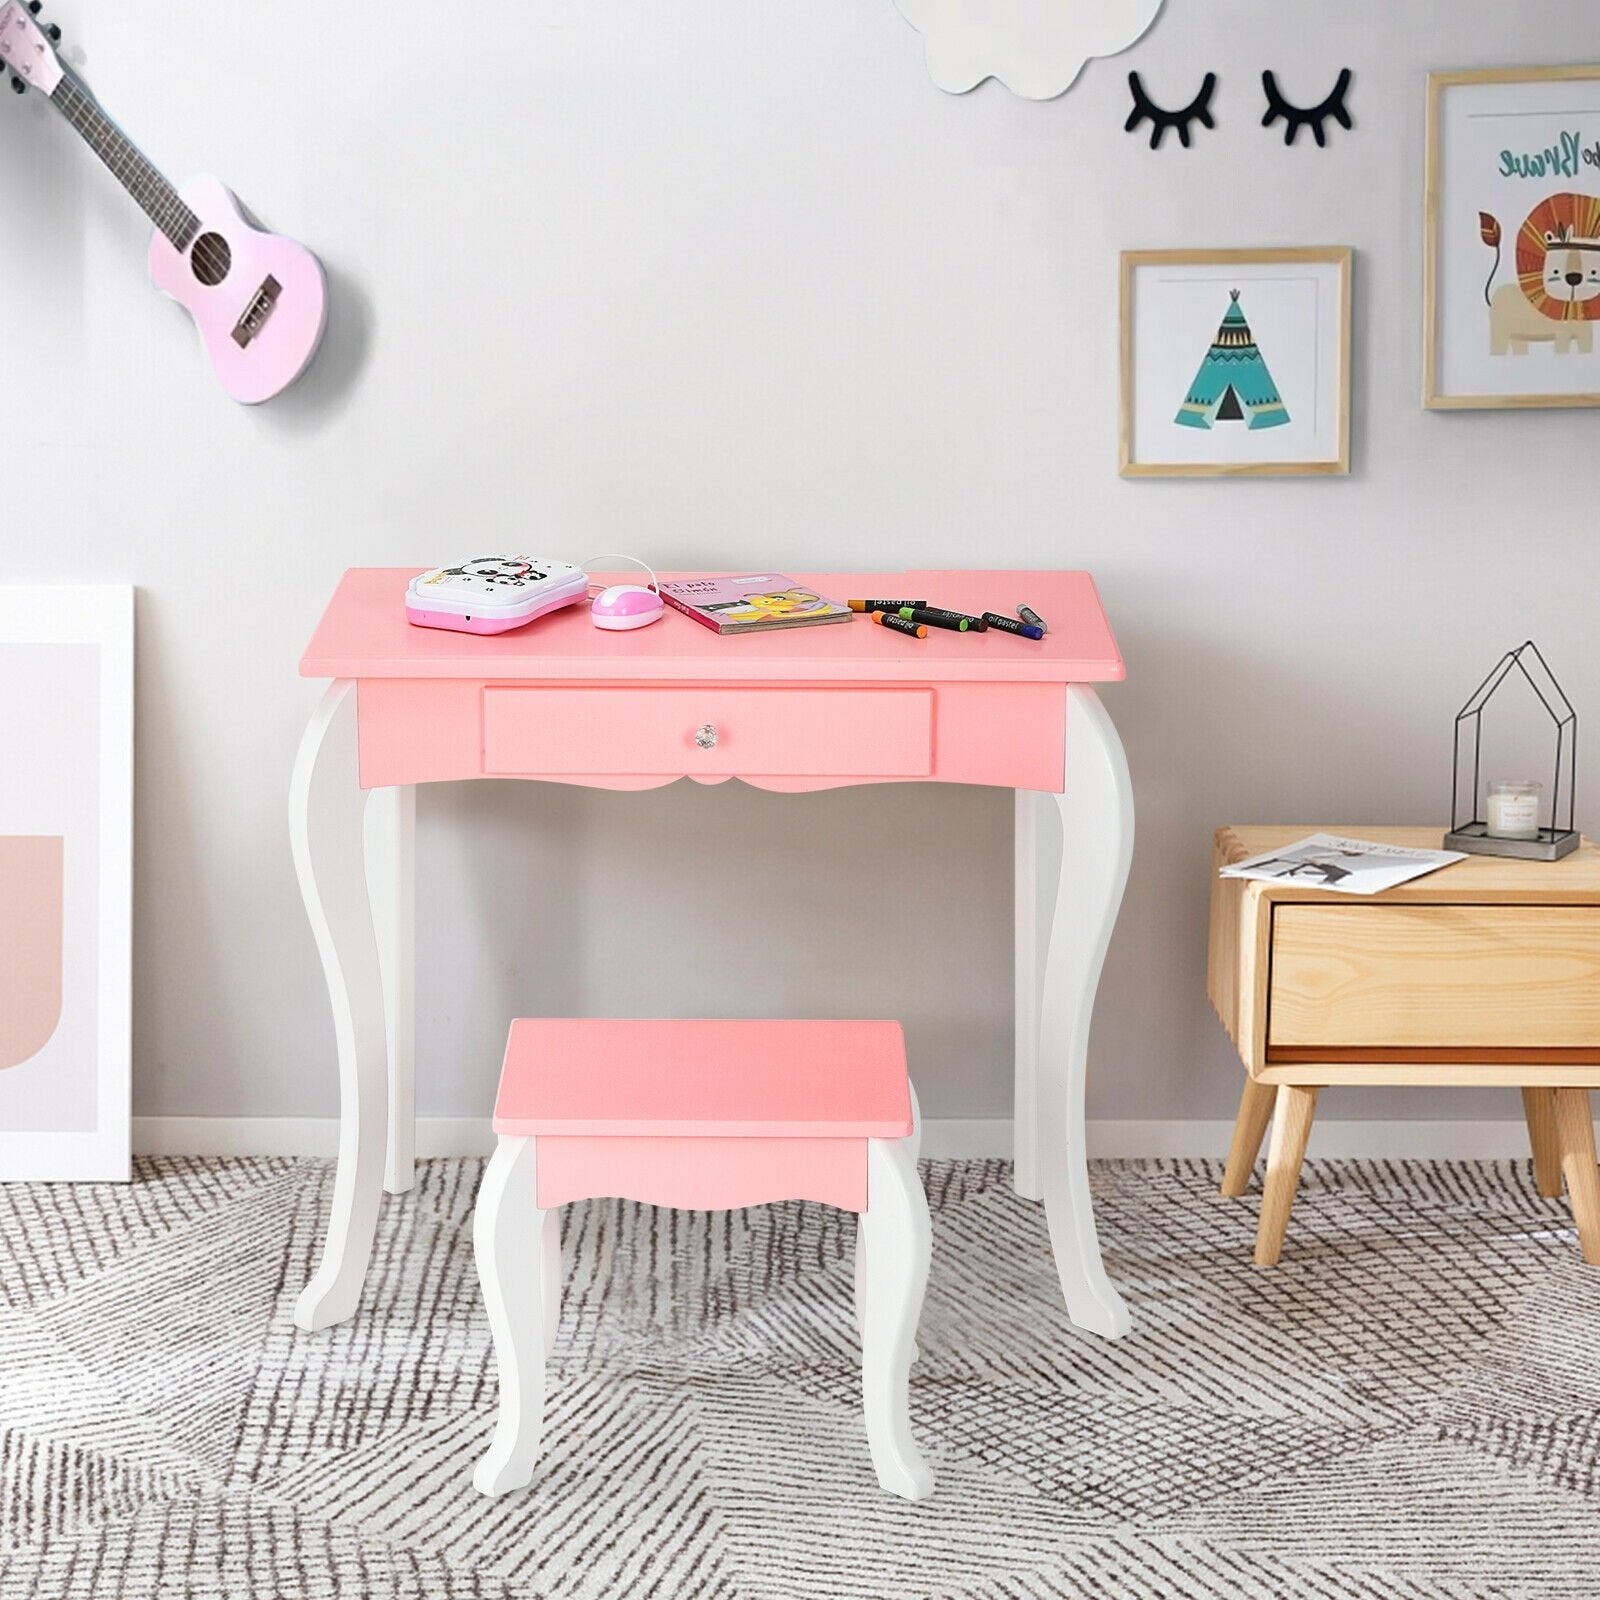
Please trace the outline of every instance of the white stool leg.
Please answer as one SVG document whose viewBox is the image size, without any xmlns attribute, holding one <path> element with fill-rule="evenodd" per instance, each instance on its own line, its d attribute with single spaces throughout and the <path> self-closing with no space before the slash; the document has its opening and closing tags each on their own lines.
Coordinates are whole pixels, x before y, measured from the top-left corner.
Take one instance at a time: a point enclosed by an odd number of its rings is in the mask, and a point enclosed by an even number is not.
<svg viewBox="0 0 1600 1600">
<path fill-rule="evenodd" d="M 907 1140 L 868 1140 L 868 1207 L 857 1224 L 865 1243 L 863 1359 L 863 1401 L 869 1446 L 876 1475 L 884 1490 L 914 1500 L 925 1498 L 933 1491 L 933 1475 L 917 1448 L 909 1425 L 908 1382 L 916 1328 L 928 1276 L 931 1248 L 931 1228 L 926 1200 Z"/>
<path fill-rule="evenodd" d="M 559 1210 L 553 1207 L 543 1213 L 541 1267 L 541 1287 L 544 1351 L 547 1357 L 554 1348 L 560 1323 L 562 1282 L 562 1259 Z"/>
<path fill-rule="evenodd" d="M 864 1232 L 858 1219 L 855 1250 L 854 1273 L 854 1309 L 858 1334 L 863 1333 L 865 1309 L 864 1286 L 866 1269 Z M 911 1102 L 912 1130 L 903 1143 L 908 1147 L 913 1167 L 919 1158 L 922 1140 L 922 1121 L 919 1101 L 914 1083 L 908 1082 Z M 911 1359 L 913 1363 L 920 1359 L 920 1348 L 913 1342 Z"/>
<path fill-rule="evenodd" d="M 474 1222 L 475 1257 L 494 1345 L 499 1384 L 498 1420 L 492 1443 L 474 1472 L 473 1483 L 485 1495 L 498 1495 L 528 1484 L 539 1453 L 544 1392 L 544 1342 L 547 1336 L 542 1300 L 549 1259 L 544 1247 L 546 1215 L 537 1206 L 535 1139 L 501 1135 L 488 1166 L 477 1199 Z"/>
</svg>

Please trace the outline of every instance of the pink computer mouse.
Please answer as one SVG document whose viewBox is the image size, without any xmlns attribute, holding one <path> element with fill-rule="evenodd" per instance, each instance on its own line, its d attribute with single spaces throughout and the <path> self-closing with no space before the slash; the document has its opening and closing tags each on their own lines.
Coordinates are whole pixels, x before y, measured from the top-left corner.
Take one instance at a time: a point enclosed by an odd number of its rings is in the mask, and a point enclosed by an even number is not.
<svg viewBox="0 0 1600 1600">
<path fill-rule="evenodd" d="M 592 602 L 591 619 L 596 627 L 616 631 L 641 628 L 659 619 L 663 613 L 664 603 L 658 594 L 646 586 L 634 584 L 618 584 L 603 589 Z"/>
</svg>

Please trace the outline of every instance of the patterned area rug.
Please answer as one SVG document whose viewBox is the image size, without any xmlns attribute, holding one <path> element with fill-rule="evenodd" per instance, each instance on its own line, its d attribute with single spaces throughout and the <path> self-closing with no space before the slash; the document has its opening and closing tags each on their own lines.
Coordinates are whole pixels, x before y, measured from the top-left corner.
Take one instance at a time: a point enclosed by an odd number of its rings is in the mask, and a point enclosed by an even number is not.
<svg viewBox="0 0 1600 1600">
<path fill-rule="evenodd" d="M 296 1332 L 290 1310 L 315 1254 L 332 1181 L 325 1162 L 143 1162 L 131 1187 L 0 1188 L 0 1597 L 46 1597 L 651 1597 L 655 1600 L 1024 1600 L 1088 1596 L 1383 1600 L 1570 1600 L 1600 1592 L 1600 1270 L 1583 1268 L 1563 1205 L 1536 1197 L 1526 1164 L 1310 1164 L 1279 1269 L 1250 1266 L 1255 1201 L 1223 1201 L 1210 1163 L 1102 1164 L 1094 1175 L 1109 1267 L 1132 1301 L 1135 1333 L 1113 1344 L 1074 1331 L 1059 1305 L 1040 1208 L 1013 1195 L 1004 1162 L 925 1163 L 935 1222 L 934 1267 L 911 1406 L 939 1482 L 934 1500 L 913 1507 L 878 1492 L 865 1455 L 849 1294 L 853 1219 L 810 1204 L 706 1215 L 591 1202 L 567 1214 L 568 1297 L 553 1365 L 543 1466 L 531 1490 L 493 1503 L 474 1494 L 468 1476 L 490 1433 L 494 1392 L 469 1245 L 477 1162 L 425 1163 L 414 1192 L 385 1204 L 376 1258 L 358 1318 L 319 1336 Z"/>
</svg>

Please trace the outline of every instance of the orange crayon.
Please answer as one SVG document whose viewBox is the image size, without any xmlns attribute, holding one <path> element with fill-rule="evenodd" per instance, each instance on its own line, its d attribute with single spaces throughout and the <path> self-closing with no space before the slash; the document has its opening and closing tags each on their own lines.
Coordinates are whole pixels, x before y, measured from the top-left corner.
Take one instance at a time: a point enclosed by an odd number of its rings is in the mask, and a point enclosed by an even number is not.
<svg viewBox="0 0 1600 1600">
<path fill-rule="evenodd" d="M 926 626 L 895 614 L 875 611 L 870 614 L 873 622 L 887 628 L 919 638 L 926 638 L 927 634 Z"/>
</svg>

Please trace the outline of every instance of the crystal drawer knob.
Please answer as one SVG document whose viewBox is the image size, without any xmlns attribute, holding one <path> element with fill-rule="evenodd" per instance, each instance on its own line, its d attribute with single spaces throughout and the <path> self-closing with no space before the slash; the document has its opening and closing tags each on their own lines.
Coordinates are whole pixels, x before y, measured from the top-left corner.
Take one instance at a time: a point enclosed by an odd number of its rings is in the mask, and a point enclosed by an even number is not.
<svg viewBox="0 0 1600 1600">
<path fill-rule="evenodd" d="M 702 749 L 710 749 L 716 746 L 718 739 L 718 730 L 714 724 L 708 723 L 701 726 L 695 731 L 694 740 L 697 746 Z"/>
</svg>

